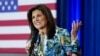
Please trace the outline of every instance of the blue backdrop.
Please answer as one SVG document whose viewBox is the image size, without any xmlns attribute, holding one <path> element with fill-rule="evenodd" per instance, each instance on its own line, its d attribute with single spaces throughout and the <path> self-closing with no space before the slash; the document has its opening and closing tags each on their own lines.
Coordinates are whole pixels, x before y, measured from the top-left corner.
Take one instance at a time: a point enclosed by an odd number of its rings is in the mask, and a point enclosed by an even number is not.
<svg viewBox="0 0 100 56">
<path fill-rule="evenodd" d="M 100 0 L 84 0 L 84 20 L 83 18 L 84 22 L 84 56 L 100 56 L 100 46 L 99 41 L 100 43 L 100 29 L 99 31 L 100 27 Z"/>
<path fill-rule="evenodd" d="M 71 24 L 73 20 L 81 20 L 83 24 L 81 29 L 78 34 L 78 38 L 80 42 L 80 46 L 82 50 L 82 56 L 100 56 L 100 47 L 99 49 L 100 45 L 99 43 L 100 41 L 100 29 L 99 31 L 100 27 L 100 0 L 57 0 L 57 25 L 61 27 L 66 28 L 70 31 L 69 32 L 71 31 Z"/>
</svg>

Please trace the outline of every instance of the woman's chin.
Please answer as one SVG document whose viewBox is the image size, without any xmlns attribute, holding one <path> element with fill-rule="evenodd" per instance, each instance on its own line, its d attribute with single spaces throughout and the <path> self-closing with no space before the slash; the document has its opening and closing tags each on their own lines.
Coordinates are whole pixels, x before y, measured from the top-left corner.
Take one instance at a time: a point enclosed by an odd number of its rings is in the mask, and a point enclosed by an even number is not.
<svg viewBox="0 0 100 56">
<path fill-rule="evenodd" d="M 34 28 L 39 29 L 44 29 L 46 27 L 41 26 L 37 26 Z"/>
<path fill-rule="evenodd" d="M 41 27 L 36 27 L 36 29 L 41 29 Z"/>
</svg>

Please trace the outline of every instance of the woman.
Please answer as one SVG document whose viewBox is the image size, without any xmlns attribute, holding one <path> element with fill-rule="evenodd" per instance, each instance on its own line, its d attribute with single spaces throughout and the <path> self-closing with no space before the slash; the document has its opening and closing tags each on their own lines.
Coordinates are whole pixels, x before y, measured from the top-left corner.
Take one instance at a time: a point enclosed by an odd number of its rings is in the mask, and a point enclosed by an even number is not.
<svg viewBox="0 0 100 56">
<path fill-rule="evenodd" d="M 31 31 L 31 33 L 28 44 L 26 46 L 26 51 L 29 55 L 30 56 L 67 56 L 65 55 L 73 56 L 77 56 L 78 50 L 77 34 L 79 27 L 80 29 L 81 23 L 81 22 L 76 21 L 78 22 L 73 21 L 72 25 L 71 38 L 70 37 L 68 31 L 66 29 L 60 28 L 55 25 L 54 20 L 49 8 L 42 4 L 38 5 L 32 8 L 28 11 L 28 19 Z"/>
</svg>

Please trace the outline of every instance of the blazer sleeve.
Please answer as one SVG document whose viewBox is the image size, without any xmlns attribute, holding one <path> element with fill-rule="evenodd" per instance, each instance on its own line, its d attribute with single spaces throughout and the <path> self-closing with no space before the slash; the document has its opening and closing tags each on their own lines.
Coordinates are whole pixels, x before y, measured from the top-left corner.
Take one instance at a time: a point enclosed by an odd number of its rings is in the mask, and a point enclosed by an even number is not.
<svg viewBox="0 0 100 56">
<path fill-rule="evenodd" d="M 71 41 L 71 38 L 69 33 L 67 29 L 64 29 L 62 32 L 62 36 L 64 40 L 64 44 L 63 45 L 64 51 L 67 52 L 78 54 L 78 50 L 79 44 L 78 40 L 74 41 Z"/>
</svg>

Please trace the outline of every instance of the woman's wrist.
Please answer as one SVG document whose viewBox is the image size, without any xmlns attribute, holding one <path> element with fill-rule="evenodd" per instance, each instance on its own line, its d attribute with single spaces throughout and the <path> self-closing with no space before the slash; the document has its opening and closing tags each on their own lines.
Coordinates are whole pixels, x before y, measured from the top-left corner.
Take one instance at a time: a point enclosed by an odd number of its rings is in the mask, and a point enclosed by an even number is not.
<svg viewBox="0 0 100 56">
<path fill-rule="evenodd" d="M 71 37 L 71 44 L 74 45 L 77 40 L 77 36 L 75 37 Z"/>
</svg>

